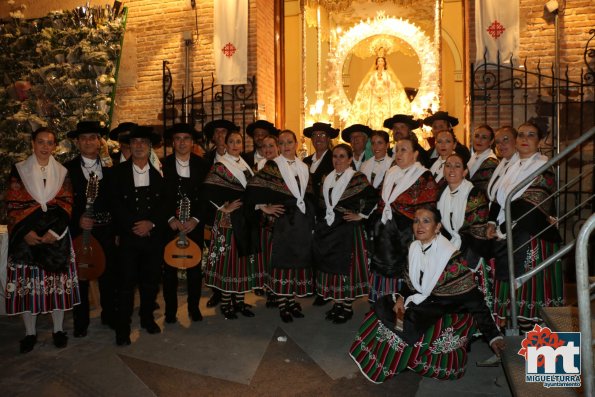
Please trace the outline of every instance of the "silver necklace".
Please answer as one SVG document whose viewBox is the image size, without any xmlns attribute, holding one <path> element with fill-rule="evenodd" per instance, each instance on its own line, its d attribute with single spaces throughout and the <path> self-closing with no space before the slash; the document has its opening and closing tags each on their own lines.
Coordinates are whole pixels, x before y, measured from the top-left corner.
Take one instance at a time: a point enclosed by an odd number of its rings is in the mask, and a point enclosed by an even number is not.
<svg viewBox="0 0 595 397">
<path fill-rule="evenodd" d="M 137 174 L 141 175 L 147 173 L 148 169 L 148 168 L 145 170 L 141 172 L 142 171 L 137 170 L 138 167 L 134 164 L 133 165 L 133 169 Z"/>
</svg>

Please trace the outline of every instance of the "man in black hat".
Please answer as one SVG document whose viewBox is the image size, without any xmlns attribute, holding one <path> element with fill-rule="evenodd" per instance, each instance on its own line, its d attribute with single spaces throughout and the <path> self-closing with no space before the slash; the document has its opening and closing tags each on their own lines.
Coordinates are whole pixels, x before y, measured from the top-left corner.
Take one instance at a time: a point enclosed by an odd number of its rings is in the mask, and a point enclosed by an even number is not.
<svg viewBox="0 0 595 397">
<path fill-rule="evenodd" d="M 68 138 L 73 139 L 81 154 L 65 164 L 72 184 L 74 200 L 72 210 L 70 228 L 72 238 L 75 239 L 85 231 L 90 231 L 91 235 L 99 242 L 105 256 L 105 270 L 98 280 L 100 294 L 101 316 L 102 323 L 114 327 L 115 299 L 114 255 L 115 251 L 114 236 L 111 221 L 111 215 L 108 203 L 108 195 L 109 177 L 112 170 L 103 163 L 100 157 L 101 137 L 107 134 L 107 129 L 101 126 L 99 121 L 82 121 L 77 124 L 77 128 L 67 134 Z M 84 280 L 79 277 L 81 304 L 74 307 L 73 311 L 74 329 L 74 337 L 86 337 L 89 324 L 89 300 L 88 296 L 89 280 Z M 87 197 L 89 180 L 93 175 L 97 176 L 99 183 L 96 197 Z M 92 202 L 92 212 L 87 212 L 87 202 Z"/>
<path fill-rule="evenodd" d="M 444 130 L 450 130 L 459 123 L 457 118 L 449 115 L 448 112 L 443 111 L 439 111 L 423 120 L 424 125 L 430 126 L 432 128 L 432 132 L 434 136 L 433 142 L 431 142 L 430 156 L 432 164 L 438 156 L 438 155 L 435 149 L 435 139 L 438 132 Z M 467 162 L 470 158 L 470 152 L 468 148 L 457 141 L 456 142 L 455 152 L 463 157 L 464 161 Z"/>
<path fill-rule="evenodd" d="M 278 136 L 279 130 L 271 123 L 265 120 L 258 120 L 246 126 L 246 132 L 253 140 L 254 146 L 254 150 L 245 154 L 243 157 L 250 167 L 255 170 L 259 161 L 265 158 L 263 151 L 263 140 L 270 135 Z"/>
<path fill-rule="evenodd" d="M 131 145 L 131 159 L 114 167 L 110 193 L 110 199 L 116 232 L 120 237 L 118 256 L 118 284 L 116 322 L 116 344 L 121 345 L 130 345 L 130 325 L 134 301 L 134 288 L 138 282 L 141 300 L 140 307 L 141 327 L 146 329 L 149 334 L 159 333 L 161 330 L 154 320 L 153 311 L 161 277 L 163 227 L 165 223 L 163 209 L 163 180 L 160 173 L 151 164 L 149 160 L 151 146 L 160 142 L 161 138 L 151 127 L 137 126 L 123 140 Z"/>
<path fill-rule="evenodd" d="M 392 130 L 392 136 L 394 141 L 405 138 L 410 138 L 414 143 L 414 148 L 418 153 L 417 159 L 424 167 L 429 168 L 430 164 L 430 161 L 428 153 L 418 142 L 417 136 L 414 132 L 414 130 L 420 127 L 420 120 L 416 120 L 412 115 L 397 114 L 392 117 L 384 121 L 383 126 L 388 129 Z"/>
<path fill-rule="evenodd" d="M 166 244 L 175 239 L 178 233 L 182 232 L 202 250 L 204 241 L 204 224 L 200 221 L 202 217 L 199 199 L 202 183 L 209 169 L 206 161 L 192 152 L 193 142 L 199 136 L 193 127 L 187 124 L 175 124 L 165 132 L 164 138 L 172 143 L 173 151 L 163 162 L 164 189 L 164 207 L 169 228 L 166 228 L 165 237 Z M 165 303 L 165 323 L 175 323 L 178 305 L 177 298 L 178 276 L 178 269 L 165 263 L 163 275 L 163 292 Z M 192 321 L 202 321 L 202 316 L 199 307 L 201 293 L 202 275 L 200 260 L 196 266 L 186 269 L 187 281 L 187 308 L 189 316 Z M 187 214 L 181 214 L 182 209 L 182 201 L 188 202 L 190 206 Z"/>
<path fill-rule="evenodd" d="M 354 124 L 344 129 L 341 134 L 343 140 L 350 143 L 353 151 L 353 157 L 352 166 L 356 171 L 360 170 L 362 163 L 366 160 L 365 155 L 366 144 L 367 144 L 369 137 L 373 130 L 367 126 L 360 124 Z"/>
<path fill-rule="evenodd" d="M 215 146 L 205 155 L 205 159 L 210 166 L 214 164 L 218 160 L 219 156 L 223 156 L 226 152 L 225 138 L 228 133 L 232 131 L 238 131 L 241 129 L 232 122 L 224 119 L 220 119 L 218 120 L 214 120 L 206 124 L 203 128 L 203 132 L 207 141 L 212 143 Z"/>
<path fill-rule="evenodd" d="M 110 131 L 109 135 L 109 139 L 114 141 L 118 141 L 120 148 L 119 152 L 113 153 L 111 157 L 114 165 L 118 164 L 127 160 L 130 156 L 130 145 L 122 140 L 130 133 L 130 131 L 138 126 L 136 123 L 128 122 L 119 123 L 118 127 L 117 127 Z"/>
<path fill-rule="evenodd" d="M 330 141 L 338 136 L 340 130 L 332 128 L 331 124 L 316 122 L 310 127 L 304 129 L 303 135 L 311 139 L 315 150 L 313 154 L 304 158 L 303 162 L 309 166 L 310 178 L 312 182 L 313 192 L 316 205 L 318 205 L 320 195 L 322 194 L 322 185 L 324 177 L 334 170 L 332 158 L 332 153 L 330 149 Z M 327 303 L 321 295 L 315 294 L 316 297 L 312 305 L 321 306 Z"/>
<path fill-rule="evenodd" d="M 310 127 L 303 129 L 304 136 L 311 139 L 315 152 L 311 155 L 304 158 L 303 162 L 309 166 L 310 174 L 312 181 L 312 185 L 316 202 L 321 192 L 323 177 L 334 170 L 332 159 L 332 154 L 330 150 L 330 141 L 338 136 L 340 130 L 332 128 L 331 124 L 316 122 Z"/>
</svg>

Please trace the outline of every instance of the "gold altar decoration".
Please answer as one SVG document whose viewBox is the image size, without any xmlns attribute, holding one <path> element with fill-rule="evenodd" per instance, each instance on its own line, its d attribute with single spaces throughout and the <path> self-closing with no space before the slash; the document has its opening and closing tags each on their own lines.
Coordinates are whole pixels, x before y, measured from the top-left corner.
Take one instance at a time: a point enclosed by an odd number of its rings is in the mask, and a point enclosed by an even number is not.
<svg viewBox="0 0 595 397">
<path fill-rule="evenodd" d="M 417 117 L 427 114 L 429 109 L 433 112 L 439 109 L 440 80 L 439 53 L 433 40 L 416 25 L 408 20 L 392 17 L 388 17 L 379 11 L 374 19 L 362 21 L 349 29 L 336 31 L 336 44 L 328 57 L 328 86 L 327 93 L 330 101 L 333 105 L 334 110 L 342 122 L 346 121 L 349 115 L 352 104 L 347 97 L 343 85 L 343 69 L 345 61 L 359 43 L 365 40 L 371 40 L 392 37 L 405 41 L 416 54 L 421 68 L 421 78 L 417 94 L 411 104 L 411 113 Z"/>
</svg>

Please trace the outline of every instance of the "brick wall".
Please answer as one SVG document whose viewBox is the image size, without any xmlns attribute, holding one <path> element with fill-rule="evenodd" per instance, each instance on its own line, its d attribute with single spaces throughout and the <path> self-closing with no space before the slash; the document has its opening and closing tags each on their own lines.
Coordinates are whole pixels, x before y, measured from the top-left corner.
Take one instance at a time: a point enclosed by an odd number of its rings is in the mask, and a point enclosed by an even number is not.
<svg viewBox="0 0 595 397">
<path fill-rule="evenodd" d="M 554 62 L 555 50 L 555 32 L 554 17 L 544 9 L 545 0 L 520 0 L 520 24 L 519 56 L 521 60 L 527 59 L 527 67 L 533 69 L 540 61 L 541 67 L 550 68 Z M 563 69 L 568 65 L 570 79 L 577 79 L 580 75 L 580 68 L 584 66 L 583 55 L 586 43 L 589 37 L 589 30 L 595 27 L 593 20 L 595 16 L 595 2 L 591 0 L 578 0 L 568 1 L 560 0 L 559 28 L 560 32 L 560 62 Z M 470 40 L 469 53 L 471 60 L 475 60 L 476 49 L 475 44 L 475 0 L 466 0 L 470 15 L 468 32 Z"/>
<path fill-rule="evenodd" d="M 119 79 L 116 95 L 116 105 L 113 120 L 115 124 L 122 121 L 133 121 L 145 124 L 160 124 L 158 117 L 162 110 L 162 60 L 169 60 L 174 82 L 172 87 L 177 97 L 181 96 L 185 75 L 183 31 L 193 32 L 196 39 L 195 12 L 191 8 L 191 2 L 187 0 L 129 0 L 123 2 L 128 9 L 128 20 Z M 259 103 L 264 103 L 265 114 L 259 116 L 274 121 L 274 79 L 269 76 L 274 76 L 273 2 L 265 0 L 249 0 L 248 76 L 257 75 L 257 98 Z M 198 21 L 198 40 L 191 48 L 190 68 L 191 80 L 195 82 L 195 87 L 200 87 L 200 79 L 205 78 L 209 82 L 214 69 L 213 46 L 213 12 L 214 0 L 201 0 L 196 2 Z M 25 17 L 30 18 L 42 16 L 55 9 L 70 9 L 85 3 L 80 0 L 24 0 L 16 3 L 26 4 Z M 6 1 L 0 4 L 0 17 L 7 17 L 9 11 Z M 95 5 L 104 4 L 105 0 L 94 0 L 89 3 Z M 264 62 L 262 69 L 257 63 Z"/>
<path fill-rule="evenodd" d="M 258 117 L 260 119 L 266 119 L 275 124 L 275 60 L 274 21 L 275 17 L 274 12 L 274 2 L 270 0 L 256 0 L 251 3 L 255 4 L 256 24 L 256 58 L 258 67 L 256 72 L 257 80 L 258 102 L 265 106 L 260 106 Z"/>
<path fill-rule="evenodd" d="M 485 115 L 484 102 L 476 97 L 473 103 L 477 106 L 471 121 L 475 124 L 486 122 L 494 127 L 509 124 L 518 125 L 527 118 L 538 116 L 544 121 L 544 126 L 551 130 L 553 109 L 552 100 L 551 79 L 543 79 L 541 84 L 547 86 L 540 91 L 530 89 L 526 94 L 520 90 L 515 92 L 515 107 L 511 106 L 511 97 L 510 84 L 503 84 L 501 92 L 489 92 L 492 97 L 490 103 L 498 103 L 502 106 L 492 106 L 487 109 L 487 119 Z M 555 58 L 555 31 L 554 16 L 546 11 L 543 0 L 520 0 L 520 19 L 519 58 L 521 63 L 526 63 L 526 70 L 536 73 L 538 64 L 542 74 L 551 76 Z M 586 68 L 583 58 L 586 42 L 591 36 L 588 31 L 594 27 L 593 20 L 595 16 L 595 2 L 591 0 L 566 1 L 560 0 L 559 27 L 561 76 L 565 77 L 567 67 L 570 81 L 580 82 L 581 74 Z M 567 98 L 562 91 L 561 98 L 561 137 L 573 136 L 592 125 L 593 91 L 592 87 L 587 89 L 583 99 L 590 102 L 582 112 L 576 102 L 580 99 L 578 95 L 578 89 L 570 83 L 570 94 Z M 469 59 L 473 62 L 475 58 L 475 0 L 466 0 L 469 14 L 469 23 L 467 32 L 469 39 Z M 536 76 L 528 74 L 528 85 L 523 81 L 521 85 L 529 87 L 537 86 Z M 545 102 L 538 106 L 534 104 L 538 99 Z M 526 99 L 529 104 L 525 109 L 522 104 Z M 594 67 L 595 60 L 591 58 L 591 67 Z M 476 95 L 483 95 L 483 92 L 474 91 Z M 495 96 L 501 96 L 497 101 Z M 506 79 L 507 75 L 500 78 Z"/>
</svg>

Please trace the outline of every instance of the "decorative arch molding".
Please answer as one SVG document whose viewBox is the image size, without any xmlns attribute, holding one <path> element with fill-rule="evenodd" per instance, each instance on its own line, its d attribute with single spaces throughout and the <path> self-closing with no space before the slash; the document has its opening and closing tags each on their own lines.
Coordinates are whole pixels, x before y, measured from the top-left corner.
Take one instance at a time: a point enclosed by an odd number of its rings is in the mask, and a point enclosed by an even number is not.
<svg viewBox="0 0 595 397">
<path fill-rule="evenodd" d="M 329 98 L 342 121 L 346 119 L 350 110 L 351 104 L 345 92 L 342 81 L 343 77 L 342 72 L 345 61 L 348 55 L 358 43 L 376 35 L 387 35 L 394 36 L 408 43 L 414 50 L 419 59 L 421 70 L 421 77 L 417 95 L 411 104 L 413 114 L 421 116 L 430 108 L 434 111 L 438 110 L 440 90 L 439 83 L 439 55 L 430 38 L 416 25 L 406 20 L 378 15 L 375 19 L 360 22 L 337 37 L 337 44 L 333 55 L 328 62 L 329 68 L 330 86 L 328 90 Z"/>
<path fill-rule="evenodd" d="M 446 30 L 442 29 L 442 39 L 447 45 L 450 51 L 453 56 L 455 71 L 454 69 L 455 77 L 455 81 L 462 81 L 463 70 L 463 66 L 461 53 L 455 41 L 451 35 Z"/>
</svg>

